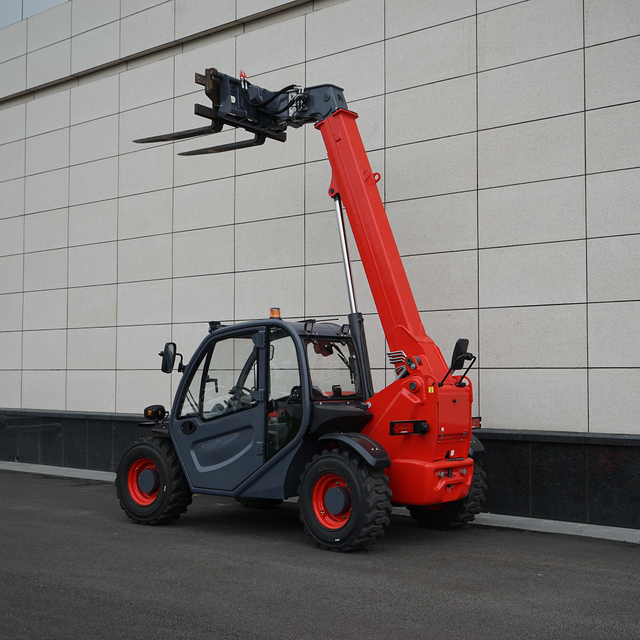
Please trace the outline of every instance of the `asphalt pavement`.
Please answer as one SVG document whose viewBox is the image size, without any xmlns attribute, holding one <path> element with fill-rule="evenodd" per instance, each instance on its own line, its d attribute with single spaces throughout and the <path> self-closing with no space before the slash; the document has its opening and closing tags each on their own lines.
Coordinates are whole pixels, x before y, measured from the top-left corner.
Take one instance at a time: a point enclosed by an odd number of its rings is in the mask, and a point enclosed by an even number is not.
<svg viewBox="0 0 640 640">
<path fill-rule="evenodd" d="M 132 524 L 118 505 L 113 484 L 94 480 L 45 476 L 0 470 L 0 639 L 129 639 L 142 638 L 193 639 L 303 639 L 528 638 L 640 638 L 640 545 L 577 536 L 472 526 L 454 532 L 427 531 L 405 516 L 395 514 L 384 538 L 371 548 L 347 554 L 321 551 L 303 531 L 295 503 L 286 503 L 271 511 L 248 510 L 231 500 L 199 495 L 178 523 L 154 528 Z"/>
</svg>

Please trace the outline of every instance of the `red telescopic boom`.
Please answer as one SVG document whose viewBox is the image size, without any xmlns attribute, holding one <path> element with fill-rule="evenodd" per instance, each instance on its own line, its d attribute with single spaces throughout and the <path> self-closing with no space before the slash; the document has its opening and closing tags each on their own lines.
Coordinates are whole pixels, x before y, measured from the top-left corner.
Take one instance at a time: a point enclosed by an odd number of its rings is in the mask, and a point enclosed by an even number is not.
<svg viewBox="0 0 640 640">
<path fill-rule="evenodd" d="M 346 110 L 338 110 L 316 125 L 322 134 L 333 173 L 329 193 L 334 198 L 339 196 L 343 201 L 390 351 L 402 351 L 406 354 L 426 359 L 423 363 L 437 380 L 442 380 L 448 369 L 440 350 L 426 333 L 376 184 L 381 177 L 371 169 L 356 122 L 357 114 Z"/>
</svg>

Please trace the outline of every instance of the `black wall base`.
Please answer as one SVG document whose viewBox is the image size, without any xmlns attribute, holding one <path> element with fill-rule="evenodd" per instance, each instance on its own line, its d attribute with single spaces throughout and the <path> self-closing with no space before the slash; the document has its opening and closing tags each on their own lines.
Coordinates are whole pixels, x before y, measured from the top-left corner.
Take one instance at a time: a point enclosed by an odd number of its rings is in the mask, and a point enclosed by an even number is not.
<svg viewBox="0 0 640 640">
<path fill-rule="evenodd" d="M 119 414 L 89 414 L 69 412 L 56 412 L 0 409 L 0 460 L 104 471 L 115 471 L 119 458 L 129 444 L 139 438 L 149 436 L 149 428 L 137 426 L 144 420 L 142 416 Z"/>
<path fill-rule="evenodd" d="M 486 456 L 483 464 L 487 474 L 488 494 L 484 509 L 491 513 L 640 529 L 640 438 L 633 436 L 578 434 L 491 430 L 480 429 L 475 433 L 485 446 Z"/>
<path fill-rule="evenodd" d="M 640 529 L 640 437 L 608 435 L 579 434 L 479 429 L 476 434 L 487 449 L 482 464 L 487 474 L 488 493 L 485 510 L 491 513 Z M 0 409 L 0 460 L 104 471 L 115 471 L 121 454 L 134 440 L 151 435 L 149 428 L 139 426 L 143 416 L 119 414 L 98 414 Z"/>
</svg>

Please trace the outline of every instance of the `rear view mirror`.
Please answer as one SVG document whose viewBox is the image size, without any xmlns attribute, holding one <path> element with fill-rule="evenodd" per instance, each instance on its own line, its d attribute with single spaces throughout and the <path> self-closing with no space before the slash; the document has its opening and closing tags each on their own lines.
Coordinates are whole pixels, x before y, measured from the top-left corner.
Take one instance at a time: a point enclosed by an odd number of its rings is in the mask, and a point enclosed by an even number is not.
<svg viewBox="0 0 640 640">
<path fill-rule="evenodd" d="M 313 347 L 315 353 L 326 357 L 330 356 L 333 352 L 333 346 L 331 342 L 327 341 L 321 341 L 317 343 Z"/>
<path fill-rule="evenodd" d="M 183 362 L 181 354 L 177 353 L 177 348 L 175 343 L 171 342 L 167 342 L 162 352 L 158 353 L 162 357 L 161 370 L 165 373 L 171 373 L 173 370 L 176 356 L 180 356 L 180 362 L 178 366 L 178 372 L 182 372 L 184 368 Z"/>
<path fill-rule="evenodd" d="M 169 342 L 165 344 L 164 350 L 158 354 L 162 357 L 161 370 L 165 373 L 171 373 L 174 367 L 176 352 L 177 348 L 175 343 Z"/>
<path fill-rule="evenodd" d="M 450 368 L 453 371 L 463 369 L 465 366 L 465 361 L 470 359 L 468 352 L 467 354 L 469 341 L 468 339 L 459 338 L 457 341 L 453 351 Z"/>
<path fill-rule="evenodd" d="M 450 368 L 442 381 L 437 384 L 440 388 L 449 376 L 451 374 L 455 371 L 466 368 L 467 369 L 456 384 L 458 386 L 465 386 L 464 379 L 476 359 L 474 355 L 468 352 L 469 339 L 460 338 L 457 341 L 453 351 Z M 467 367 L 465 364 L 467 360 L 471 362 Z"/>
</svg>

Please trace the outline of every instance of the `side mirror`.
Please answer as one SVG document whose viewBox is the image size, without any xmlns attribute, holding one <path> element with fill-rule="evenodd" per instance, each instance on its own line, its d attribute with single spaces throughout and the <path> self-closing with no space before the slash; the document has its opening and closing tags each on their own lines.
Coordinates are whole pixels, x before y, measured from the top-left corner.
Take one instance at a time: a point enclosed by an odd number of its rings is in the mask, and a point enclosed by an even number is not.
<svg viewBox="0 0 640 640">
<path fill-rule="evenodd" d="M 459 338 L 457 341 L 453 351 L 450 368 L 442 381 L 437 384 L 440 388 L 446 380 L 454 371 L 464 369 L 466 361 L 472 361 L 466 368 L 466 370 L 460 379 L 456 384 L 458 386 L 465 386 L 464 379 L 476 360 L 475 356 L 467 351 L 469 342 L 468 339 Z"/>
<path fill-rule="evenodd" d="M 461 338 L 457 340 L 457 341 L 453 351 L 450 368 L 453 371 L 463 369 L 465 366 L 465 361 L 471 359 L 468 353 L 468 348 L 469 340 Z"/>
<path fill-rule="evenodd" d="M 184 369 L 183 359 L 182 355 L 176 352 L 177 348 L 175 343 L 169 342 L 165 344 L 164 350 L 158 354 L 162 357 L 161 370 L 165 373 L 171 373 L 173 370 L 176 356 L 180 356 L 180 362 L 177 369 L 180 374 Z"/>
<path fill-rule="evenodd" d="M 161 371 L 165 373 L 170 373 L 173 371 L 177 349 L 176 344 L 172 342 L 169 342 L 165 344 L 164 350 L 158 354 L 162 357 Z"/>
</svg>

